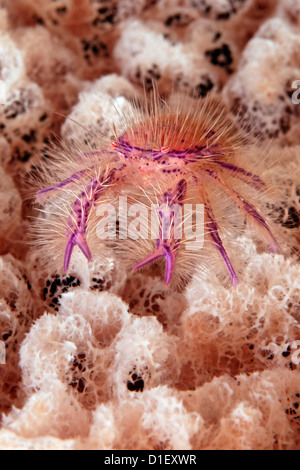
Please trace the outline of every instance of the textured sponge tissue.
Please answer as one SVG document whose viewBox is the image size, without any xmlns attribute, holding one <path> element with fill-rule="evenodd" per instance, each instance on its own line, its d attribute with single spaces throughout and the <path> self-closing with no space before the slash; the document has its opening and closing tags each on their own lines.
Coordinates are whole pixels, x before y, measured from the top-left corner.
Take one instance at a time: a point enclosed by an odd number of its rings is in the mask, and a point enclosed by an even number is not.
<svg viewBox="0 0 300 470">
<path fill-rule="evenodd" d="M 300 0 L 141 0 L 83 0 L 1 0 L 0 5 L 0 79 L 5 88 L 0 111 L 0 449 L 146 449 L 150 450 L 245 449 L 300 449 L 300 233 L 300 105 L 292 102 L 293 82 L 300 80 Z M 259 208 L 272 218 L 281 249 L 275 254 L 268 251 L 256 233 L 245 227 L 234 242 L 232 261 L 239 271 L 239 283 L 236 290 L 226 283 L 221 273 L 203 265 L 186 286 L 165 288 L 161 274 L 155 266 L 133 273 L 107 253 L 89 262 L 78 249 L 74 250 L 68 273 L 52 268 L 51 259 L 57 255 L 49 250 L 47 264 L 32 237 L 32 221 L 38 214 L 33 204 L 34 192 L 54 154 L 66 148 L 70 163 L 80 145 L 95 148 L 98 133 L 111 140 L 110 123 L 120 124 L 120 111 L 130 110 L 134 96 L 142 98 L 155 86 L 166 101 L 173 90 L 199 101 L 210 95 L 226 105 L 228 116 L 256 140 L 262 157 L 253 159 L 253 171 L 262 171 L 271 185 Z"/>
</svg>

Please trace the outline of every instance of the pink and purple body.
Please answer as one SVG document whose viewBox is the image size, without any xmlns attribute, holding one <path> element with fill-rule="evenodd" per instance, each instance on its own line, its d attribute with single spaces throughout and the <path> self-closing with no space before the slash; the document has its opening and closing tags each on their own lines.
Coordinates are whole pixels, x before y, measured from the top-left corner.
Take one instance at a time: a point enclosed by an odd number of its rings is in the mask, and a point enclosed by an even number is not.
<svg viewBox="0 0 300 470">
<path fill-rule="evenodd" d="M 88 244 L 90 216 L 106 197 L 113 199 L 113 194 L 123 190 L 141 200 L 146 192 L 149 200 L 156 200 L 159 204 L 159 232 L 153 248 L 153 241 L 149 240 L 149 252 L 133 265 L 131 269 L 136 270 L 160 259 L 165 260 L 165 285 L 169 285 L 176 269 L 177 256 L 184 253 L 186 240 L 176 238 L 175 216 L 170 214 L 170 207 L 175 204 L 181 207 L 188 202 L 204 204 L 205 236 L 222 260 L 233 285 L 237 285 L 238 277 L 222 240 L 222 229 L 219 222 L 224 197 L 250 222 L 268 242 L 273 251 L 278 250 L 278 244 L 265 218 L 255 206 L 255 194 L 263 194 L 267 186 L 260 176 L 251 171 L 244 165 L 252 150 L 246 149 L 234 127 L 218 115 L 220 109 L 209 106 L 201 106 L 197 103 L 186 111 L 184 106 L 171 109 L 158 102 L 154 112 L 145 111 L 144 116 L 129 120 L 127 129 L 112 142 L 103 143 L 94 155 L 92 165 L 88 166 L 89 159 L 85 156 L 86 168 L 82 168 L 82 161 L 78 171 L 74 160 L 74 170 L 60 181 L 38 191 L 38 201 L 43 195 L 49 200 L 58 196 L 63 199 L 66 193 L 69 213 L 65 223 L 64 240 L 64 271 L 68 270 L 73 250 L 77 246 L 89 261 L 94 256 Z M 165 239 L 162 227 L 167 216 L 169 220 L 169 237 Z M 118 239 L 124 253 L 126 241 Z M 137 240 L 138 253 L 142 251 Z"/>
</svg>

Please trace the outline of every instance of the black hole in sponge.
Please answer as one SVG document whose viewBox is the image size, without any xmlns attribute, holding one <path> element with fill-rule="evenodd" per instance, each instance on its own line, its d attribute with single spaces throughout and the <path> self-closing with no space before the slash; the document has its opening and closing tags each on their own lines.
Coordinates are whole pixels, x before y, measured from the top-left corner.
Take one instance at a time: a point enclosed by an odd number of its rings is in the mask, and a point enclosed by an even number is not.
<svg viewBox="0 0 300 470">
<path fill-rule="evenodd" d="M 296 208 L 292 206 L 292 207 L 289 208 L 288 213 L 288 217 L 286 221 L 282 224 L 283 226 L 290 229 L 294 228 L 298 228 L 300 225 L 300 215 L 296 209 Z"/>
<path fill-rule="evenodd" d="M 144 380 L 141 378 L 137 378 L 137 380 L 133 381 L 133 382 L 129 380 L 127 382 L 127 387 L 129 391 L 133 391 L 140 392 L 138 391 L 142 392 L 144 388 Z"/>
</svg>

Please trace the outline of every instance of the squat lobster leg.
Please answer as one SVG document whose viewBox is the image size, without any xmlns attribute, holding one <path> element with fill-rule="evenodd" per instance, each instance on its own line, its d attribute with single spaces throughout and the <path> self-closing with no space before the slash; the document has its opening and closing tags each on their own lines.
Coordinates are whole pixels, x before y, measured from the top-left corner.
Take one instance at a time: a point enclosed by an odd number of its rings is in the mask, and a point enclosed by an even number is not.
<svg viewBox="0 0 300 470">
<path fill-rule="evenodd" d="M 85 175 L 90 169 L 89 168 L 85 168 L 85 169 L 79 171 L 73 174 L 69 177 L 62 181 L 56 184 L 46 188 L 41 189 L 37 192 L 36 196 L 39 197 L 49 192 L 62 189 L 67 186 L 76 181 L 79 181 L 81 177 Z M 97 150 L 97 151 L 86 152 L 80 155 L 80 158 L 87 158 L 92 157 L 97 155 L 101 155 L 102 152 Z"/>
<path fill-rule="evenodd" d="M 268 241 L 271 251 L 274 252 L 278 251 L 279 247 L 278 243 L 264 219 L 254 207 L 253 205 L 248 202 L 236 191 L 232 188 L 214 171 L 206 169 L 205 171 L 207 175 L 211 178 L 233 199 L 250 221 L 254 222 L 253 223 L 262 234 L 264 238 Z"/>
<path fill-rule="evenodd" d="M 73 174 L 73 175 L 57 184 L 49 187 L 48 188 L 44 188 L 38 191 L 37 193 L 37 197 L 38 197 L 49 192 L 62 189 L 72 183 L 80 179 L 87 171 L 87 169 L 85 169 Z"/>
<path fill-rule="evenodd" d="M 115 173 L 116 169 L 114 169 L 108 172 L 103 171 L 99 177 L 94 179 L 88 184 L 75 201 L 72 206 L 73 212 L 68 221 L 67 228 L 67 242 L 64 261 L 64 270 L 67 271 L 69 266 L 72 253 L 75 246 L 78 246 L 88 260 L 91 260 L 92 256 L 86 239 L 87 227 L 88 218 L 91 210 L 97 203 L 100 196 L 103 192 L 108 184 L 114 180 Z"/>
<path fill-rule="evenodd" d="M 159 221 L 160 225 L 159 230 L 159 237 L 157 240 L 157 245 L 155 250 L 147 256 L 133 268 L 134 271 L 160 258 L 165 258 L 166 262 L 165 281 L 165 286 L 170 283 L 175 267 L 175 262 L 179 247 L 180 239 L 177 239 L 176 232 L 178 232 L 178 228 L 176 225 L 176 205 L 181 207 L 183 204 L 187 189 L 187 185 L 186 180 L 182 179 L 177 184 L 174 189 L 170 189 L 164 193 L 159 210 Z"/>
<path fill-rule="evenodd" d="M 245 170 L 239 166 L 223 161 L 215 160 L 213 165 L 218 165 L 234 177 L 244 182 L 255 189 L 261 191 L 266 189 L 266 185 L 262 179 L 257 175 Z"/>
<path fill-rule="evenodd" d="M 205 207 L 205 213 L 208 220 L 208 224 L 207 224 L 209 231 L 210 236 L 214 243 L 217 249 L 221 255 L 225 264 L 232 283 L 233 287 L 236 287 L 238 283 L 238 278 L 227 253 L 225 249 L 221 238 L 219 234 L 218 226 L 214 216 L 208 200 L 206 200 Z"/>
</svg>

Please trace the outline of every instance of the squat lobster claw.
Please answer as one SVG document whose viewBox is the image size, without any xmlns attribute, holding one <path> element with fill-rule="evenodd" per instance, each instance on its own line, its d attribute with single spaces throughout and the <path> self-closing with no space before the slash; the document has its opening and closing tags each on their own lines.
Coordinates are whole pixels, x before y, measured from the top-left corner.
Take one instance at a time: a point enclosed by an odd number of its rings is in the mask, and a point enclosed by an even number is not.
<svg viewBox="0 0 300 470">
<path fill-rule="evenodd" d="M 67 243 L 67 246 L 65 252 L 64 265 L 64 269 L 67 273 L 69 266 L 71 257 L 74 247 L 77 245 L 83 253 L 88 260 L 89 262 L 92 258 L 92 256 L 86 240 L 85 234 L 77 232 L 70 237 Z"/>
</svg>

